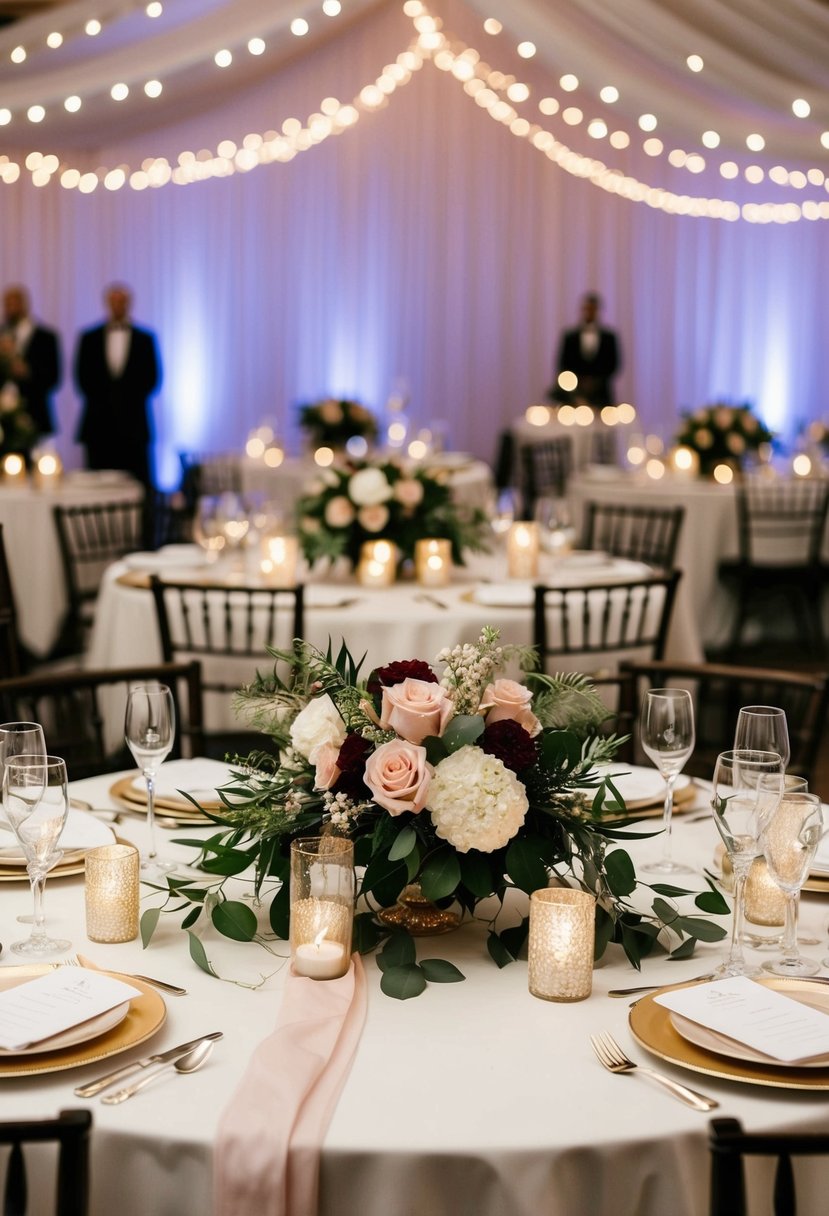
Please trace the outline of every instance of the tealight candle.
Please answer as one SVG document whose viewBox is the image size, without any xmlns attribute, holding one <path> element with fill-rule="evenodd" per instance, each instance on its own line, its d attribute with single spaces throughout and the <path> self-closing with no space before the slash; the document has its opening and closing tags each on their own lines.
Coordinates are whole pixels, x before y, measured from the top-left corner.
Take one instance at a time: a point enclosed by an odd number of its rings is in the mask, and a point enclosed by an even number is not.
<svg viewBox="0 0 829 1216">
<path fill-rule="evenodd" d="M 745 919 L 753 924 L 779 927 L 785 923 L 785 896 L 782 890 L 771 876 L 765 858 L 756 858 L 752 863 L 745 885 Z"/>
<path fill-rule="evenodd" d="M 345 948 L 339 943 L 326 940 L 323 931 L 312 942 L 298 946 L 294 953 L 293 966 L 295 974 L 314 979 L 326 979 L 337 978 L 344 974 L 347 968 L 344 964 L 345 958 Z"/>
<path fill-rule="evenodd" d="M 426 538 L 417 541 L 415 547 L 415 567 L 417 580 L 422 586 L 433 587 L 441 587 L 449 584 L 451 571 L 451 542 L 447 539 Z"/>
<path fill-rule="evenodd" d="M 298 538 L 290 535 L 273 534 L 262 537 L 260 568 L 263 579 L 270 586 L 286 588 L 295 586 L 296 582 L 298 558 Z"/>
<path fill-rule="evenodd" d="M 6 483 L 13 484 L 19 484 L 26 481 L 26 468 L 24 459 L 19 453 L 8 453 L 3 460 L 3 479 Z"/>
<path fill-rule="evenodd" d="M 113 844 L 90 849 L 85 855 L 85 897 L 87 936 L 92 942 L 119 943 L 135 940 L 139 931 L 139 853 L 133 845 Z"/>
<path fill-rule="evenodd" d="M 387 540 L 367 541 L 361 546 L 360 557 L 356 572 L 358 580 L 362 585 L 369 587 L 388 587 L 395 581 L 397 558 L 396 546 Z"/>
<path fill-rule="evenodd" d="M 538 572 L 539 539 L 538 526 L 535 522 L 520 521 L 512 524 L 507 535 L 508 574 L 510 578 L 532 579 L 536 577 Z"/>
<path fill-rule="evenodd" d="M 699 474 L 699 457 L 697 452 L 686 446 L 679 446 L 671 450 L 670 459 L 671 468 L 675 477 L 694 478 Z"/>
<path fill-rule="evenodd" d="M 46 490 L 57 488 L 60 481 L 62 470 L 62 462 L 56 452 L 44 452 L 38 457 L 35 468 L 34 479 L 35 484 L 38 488 Z"/>
<path fill-rule="evenodd" d="M 528 958 L 528 983 L 530 993 L 542 999 L 564 1002 L 585 999 L 591 994 L 595 931 L 595 897 L 586 892 L 572 888 L 543 888 L 532 893 L 530 904 Z"/>
<path fill-rule="evenodd" d="M 314 979 L 331 979 L 344 975 L 350 964 L 355 884 L 353 843 L 346 838 L 331 835 L 292 841 L 291 848 L 290 906 L 290 946 L 294 973 Z"/>
</svg>

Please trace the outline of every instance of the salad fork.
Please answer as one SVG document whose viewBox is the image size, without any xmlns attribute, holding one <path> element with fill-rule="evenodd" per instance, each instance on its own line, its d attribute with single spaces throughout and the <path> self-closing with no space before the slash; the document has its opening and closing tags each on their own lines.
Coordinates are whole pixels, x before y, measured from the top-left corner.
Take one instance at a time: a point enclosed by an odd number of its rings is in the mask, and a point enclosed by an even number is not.
<svg viewBox="0 0 829 1216">
<path fill-rule="evenodd" d="M 591 1045 L 598 1060 L 608 1071 L 620 1074 L 638 1072 L 654 1080 L 680 1101 L 698 1111 L 709 1111 L 719 1106 L 718 1101 L 707 1097 L 675 1081 L 666 1075 L 649 1068 L 638 1065 L 625 1054 L 610 1034 L 602 1033 L 590 1036 Z"/>
</svg>

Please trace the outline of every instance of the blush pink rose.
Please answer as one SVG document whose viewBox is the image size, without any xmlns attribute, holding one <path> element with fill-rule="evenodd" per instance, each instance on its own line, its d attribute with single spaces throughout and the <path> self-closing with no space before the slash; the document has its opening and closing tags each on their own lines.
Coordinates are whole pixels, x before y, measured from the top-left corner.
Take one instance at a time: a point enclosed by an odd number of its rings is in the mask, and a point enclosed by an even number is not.
<svg viewBox="0 0 829 1216">
<path fill-rule="evenodd" d="M 326 523 L 333 528 L 341 528 L 349 526 L 354 520 L 354 509 L 349 499 L 343 495 L 338 495 L 328 501 L 324 511 Z"/>
<path fill-rule="evenodd" d="M 385 527 L 389 520 L 389 510 L 384 504 L 373 504 L 359 508 L 357 516 L 359 524 L 368 532 L 379 532 Z"/>
<path fill-rule="evenodd" d="M 419 813 L 425 805 L 432 774 L 431 766 L 427 762 L 425 748 L 400 740 L 393 740 L 380 746 L 368 759 L 365 766 L 364 781 L 371 792 L 375 802 L 394 816 L 407 812 Z"/>
<path fill-rule="evenodd" d="M 419 745 L 426 736 L 441 736 L 454 712 L 454 704 L 441 685 L 409 677 L 394 686 L 383 689 L 380 717 L 382 726 L 395 732 L 410 743 Z"/>
<path fill-rule="evenodd" d="M 532 693 L 528 688 L 511 679 L 499 678 L 485 689 L 479 708 L 480 712 L 485 713 L 487 726 L 499 721 L 511 720 L 522 726 L 532 737 L 540 732 L 541 724 L 531 709 Z"/>
<path fill-rule="evenodd" d="M 424 490 L 422 482 L 413 478 L 402 478 L 394 484 L 394 497 L 402 506 L 413 508 L 419 505 L 424 495 Z"/>
<path fill-rule="evenodd" d="M 332 788 L 340 776 L 341 771 L 337 763 L 340 748 L 327 743 L 314 748 L 311 759 L 315 766 L 315 774 L 314 789 L 319 790 L 326 790 Z"/>
</svg>

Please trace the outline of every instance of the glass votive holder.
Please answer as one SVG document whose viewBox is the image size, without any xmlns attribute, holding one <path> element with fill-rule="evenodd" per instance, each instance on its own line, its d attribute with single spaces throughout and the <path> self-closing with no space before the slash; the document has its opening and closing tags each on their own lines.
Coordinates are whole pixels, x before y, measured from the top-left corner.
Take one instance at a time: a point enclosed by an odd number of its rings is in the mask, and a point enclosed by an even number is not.
<svg viewBox="0 0 829 1216">
<path fill-rule="evenodd" d="M 765 858 L 755 858 L 751 865 L 745 887 L 745 920 L 756 925 L 780 927 L 784 925 L 786 900 L 783 891 L 771 876 Z"/>
<path fill-rule="evenodd" d="M 415 570 L 418 583 L 426 587 L 444 587 L 450 582 L 452 560 L 450 540 L 442 538 L 425 538 L 415 541 Z"/>
<path fill-rule="evenodd" d="M 528 989 L 533 995 L 546 1000 L 564 1002 L 584 1000 L 591 995 L 595 937 L 595 897 L 588 892 L 567 888 L 542 888 L 532 893 L 530 904 L 528 957 Z"/>
<path fill-rule="evenodd" d="M 90 849 L 85 856 L 85 898 L 87 935 L 90 941 L 105 943 L 117 943 L 135 940 L 139 931 L 139 852 L 134 846 L 126 844 L 111 844 Z"/>
<path fill-rule="evenodd" d="M 507 536 L 507 549 L 508 577 L 520 579 L 532 579 L 537 577 L 539 554 L 539 531 L 537 523 L 528 521 L 521 521 L 511 524 Z"/>
<path fill-rule="evenodd" d="M 360 557 L 356 572 L 358 582 L 365 587 L 387 587 L 393 584 L 396 578 L 397 560 L 397 548 L 392 542 L 385 540 L 367 541 L 361 546 Z"/>
<path fill-rule="evenodd" d="M 260 569 L 263 581 L 269 586 L 280 588 L 291 588 L 296 585 L 299 550 L 297 536 L 272 533 L 262 536 L 260 544 Z"/>
<path fill-rule="evenodd" d="M 355 887 L 353 842 L 343 837 L 328 835 L 323 837 L 301 838 L 291 843 L 290 908 L 290 948 L 294 974 L 314 979 L 333 979 L 344 975 L 350 966 Z"/>
</svg>

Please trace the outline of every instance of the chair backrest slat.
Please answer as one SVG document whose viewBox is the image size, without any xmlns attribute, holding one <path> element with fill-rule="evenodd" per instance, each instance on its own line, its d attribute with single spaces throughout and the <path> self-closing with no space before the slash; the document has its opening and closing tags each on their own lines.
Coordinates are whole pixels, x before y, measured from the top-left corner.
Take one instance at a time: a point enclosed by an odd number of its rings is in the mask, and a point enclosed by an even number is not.
<svg viewBox="0 0 829 1216">
<path fill-rule="evenodd" d="M 585 517 L 581 542 L 582 548 L 601 550 L 615 556 L 641 561 L 664 570 L 673 568 L 684 516 L 684 507 L 652 507 L 636 505 L 621 505 L 591 501 L 585 503 Z"/>
<path fill-rule="evenodd" d="M 3 1201 L 4 1216 L 25 1216 L 27 1211 L 28 1187 L 23 1145 L 55 1142 L 58 1146 L 57 1180 L 54 1216 L 86 1216 L 89 1206 L 89 1144 L 92 1121 L 91 1113 L 86 1110 L 64 1110 L 55 1118 L 0 1123 L 0 1144 L 12 1146 L 7 1165 Z"/>
</svg>

